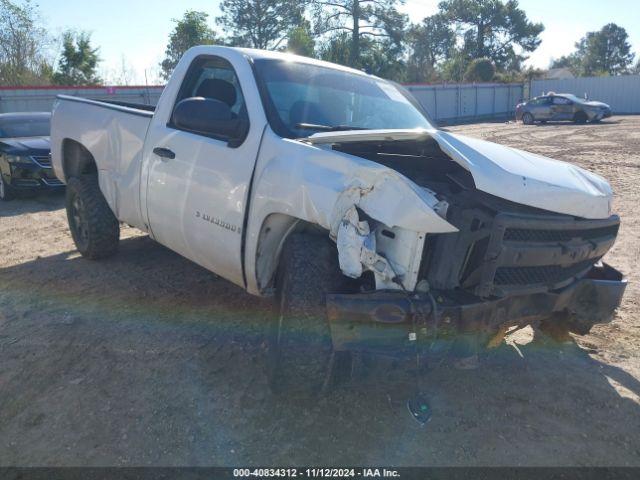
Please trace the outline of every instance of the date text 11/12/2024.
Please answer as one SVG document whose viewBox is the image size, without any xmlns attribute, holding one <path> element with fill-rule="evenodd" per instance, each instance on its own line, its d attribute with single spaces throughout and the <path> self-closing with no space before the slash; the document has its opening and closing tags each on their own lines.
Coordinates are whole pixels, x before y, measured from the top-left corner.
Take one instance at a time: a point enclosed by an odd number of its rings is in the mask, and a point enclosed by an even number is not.
<svg viewBox="0 0 640 480">
<path fill-rule="evenodd" d="M 267 468 L 265 469 L 234 469 L 233 474 L 234 478 L 332 478 L 336 479 L 347 478 L 401 478 L 400 473 L 396 470 L 381 468 L 312 468 L 299 469 L 293 468 L 284 468 L 280 469 L 274 468 Z"/>
</svg>

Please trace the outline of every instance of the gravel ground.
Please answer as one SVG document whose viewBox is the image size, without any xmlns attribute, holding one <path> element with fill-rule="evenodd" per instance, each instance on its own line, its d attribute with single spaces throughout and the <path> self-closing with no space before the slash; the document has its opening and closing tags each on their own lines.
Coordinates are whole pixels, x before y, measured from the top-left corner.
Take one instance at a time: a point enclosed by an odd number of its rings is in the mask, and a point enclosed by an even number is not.
<svg viewBox="0 0 640 480">
<path fill-rule="evenodd" d="M 531 343 L 531 332 L 524 331 L 481 359 L 479 368 L 466 372 L 443 367 L 425 373 L 424 385 L 434 416 L 425 428 L 412 421 L 405 408 L 406 367 L 381 361 L 357 368 L 351 383 L 309 403 L 273 397 L 265 387 L 261 330 L 269 305 L 160 246 L 133 229 L 125 229 L 118 256 L 97 264 L 78 257 L 68 233 L 62 195 L 0 203 L 0 464 L 25 466 L 262 465 L 418 465 L 640 466 L 640 321 L 638 261 L 640 256 L 640 117 L 618 117 L 597 125 L 551 124 L 527 127 L 516 124 L 478 124 L 450 128 L 455 131 L 577 163 L 609 178 L 616 192 L 615 209 L 624 219 L 619 240 L 606 259 L 629 275 L 630 284 L 622 307 L 611 325 L 597 326 L 591 334 L 563 345 Z"/>
</svg>

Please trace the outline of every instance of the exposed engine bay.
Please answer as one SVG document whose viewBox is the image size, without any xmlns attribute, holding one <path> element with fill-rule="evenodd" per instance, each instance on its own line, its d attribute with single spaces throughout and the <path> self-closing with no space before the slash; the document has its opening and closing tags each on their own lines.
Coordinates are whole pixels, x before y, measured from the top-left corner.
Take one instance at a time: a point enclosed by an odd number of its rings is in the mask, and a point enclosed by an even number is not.
<svg viewBox="0 0 640 480">
<path fill-rule="evenodd" d="M 376 290 L 399 289 L 410 291 L 435 289 L 481 298 L 502 298 L 510 295 L 554 291 L 564 287 L 587 274 L 614 244 L 619 226 L 619 218 L 615 215 L 605 219 L 583 219 L 514 203 L 483 192 L 476 188 L 471 173 L 449 157 L 433 139 L 334 143 L 332 149 L 370 160 L 390 168 L 410 179 L 438 200 L 432 208 L 459 231 L 451 233 L 412 232 L 383 225 L 355 206 L 345 216 L 337 236 L 342 272 L 354 278 L 366 278 L 366 270 L 374 273 Z"/>
</svg>

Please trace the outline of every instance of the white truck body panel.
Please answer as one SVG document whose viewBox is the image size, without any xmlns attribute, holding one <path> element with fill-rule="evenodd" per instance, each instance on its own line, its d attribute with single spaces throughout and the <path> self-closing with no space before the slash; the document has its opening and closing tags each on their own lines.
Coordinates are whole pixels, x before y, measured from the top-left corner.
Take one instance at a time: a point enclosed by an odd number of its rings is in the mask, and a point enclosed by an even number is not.
<svg viewBox="0 0 640 480">
<path fill-rule="evenodd" d="M 257 292 L 264 288 L 274 265 L 263 267 L 263 276 L 258 270 L 260 261 L 270 261 L 261 257 L 258 250 L 260 235 L 266 220 L 270 216 L 280 214 L 318 225 L 329 231 L 335 240 L 338 226 L 349 209 L 356 205 L 368 214 L 390 227 L 409 230 L 417 234 L 455 232 L 455 228 L 439 216 L 432 208 L 438 203 L 437 199 L 402 175 L 380 164 L 357 157 L 316 147 L 300 141 L 283 139 L 267 128 L 262 144 L 255 174 L 254 190 L 249 217 L 247 235 L 247 272 L 248 288 L 250 292 Z M 416 282 L 407 282 L 410 286 Z"/>
<path fill-rule="evenodd" d="M 66 178 L 62 163 L 63 140 L 73 140 L 84 146 L 94 157 L 99 170 L 100 187 L 107 201 L 119 220 L 145 231 L 149 231 L 143 219 L 143 209 L 140 202 L 142 154 L 146 134 L 152 117 L 151 113 L 124 107 L 112 107 L 101 102 L 73 97 L 62 96 L 52 112 L 56 122 L 51 131 L 52 164 L 57 177 L 64 182 Z"/>
<path fill-rule="evenodd" d="M 217 273 L 238 285 L 244 286 L 241 255 L 245 213 L 247 207 L 250 184 L 266 120 L 250 65 L 242 53 L 224 48 L 225 57 L 236 71 L 248 110 L 250 129 L 246 139 L 239 148 L 229 148 L 227 142 L 167 127 L 182 82 L 170 82 L 163 92 L 149 129 L 143 155 L 143 170 L 147 187 L 144 196 L 148 223 L 154 239 L 198 264 Z M 183 78 L 194 59 L 202 54 L 216 54 L 216 49 L 201 47 L 190 50 L 181 60 L 174 73 L 175 78 Z M 168 147 L 176 153 L 176 159 L 167 162 L 153 153 L 155 147 Z"/>
<path fill-rule="evenodd" d="M 402 276 L 404 289 L 414 290 L 426 235 L 457 231 L 443 217 L 437 195 L 385 165 L 330 149 L 334 142 L 433 138 L 448 155 L 471 173 L 479 190 L 521 204 L 585 218 L 606 218 L 610 215 L 611 189 L 603 179 L 577 167 L 509 148 L 436 130 L 385 130 L 320 133 L 299 141 L 278 136 L 268 122 L 247 50 L 219 47 L 195 47 L 185 54 L 164 91 L 155 113 L 86 100 L 62 98 L 54 109 L 51 135 L 53 164 L 57 177 L 64 181 L 63 142 L 70 139 L 86 147 L 97 163 L 101 191 L 118 219 L 150 233 L 155 240 L 256 295 L 268 292 L 283 241 L 298 222 L 305 222 L 327 231 L 339 248 L 341 266 L 345 275 L 356 276 L 360 273 L 357 263 L 375 273 L 377 288 L 400 289 L 390 278 Z M 250 129 L 244 143 L 231 149 L 225 142 L 168 127 L 181 83 L 194 59 L 205 55 L 221 56 L 234 67 L 246 103 Z M 359 227 L 355 206 L 395 234 L 394 240 Z M 156 147 L 172 149 L 177 157 L 171 161 L 153 154 Z M 262 54 L 306 63 L 331 65 L 307 59 L 273 53 Z M 384 246 L 385 258 L 364 246 Z"/>
</svg>

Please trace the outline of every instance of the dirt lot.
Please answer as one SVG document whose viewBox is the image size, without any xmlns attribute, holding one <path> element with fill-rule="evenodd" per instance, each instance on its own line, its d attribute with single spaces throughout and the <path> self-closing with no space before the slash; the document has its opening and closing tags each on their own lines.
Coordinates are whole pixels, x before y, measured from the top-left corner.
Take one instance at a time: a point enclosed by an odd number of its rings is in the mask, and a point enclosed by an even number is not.
<svg viewBox="0 0 640 480">
<path fill-rule="evenodd" d="M 357 370 L 351 384 L 305 405 L 292 399 L 278 402 L 267 390 L 262 365 L 261 325 L 268 305 L 158 245 L 133 230 L 124 230 L 120 254 L 106 262 L 94 263 L 79 258 L 68 235 L 62 195 L 0 204 L 0 465 L 189 465 L 382 464 L 402 466 L 435 465 L 640 465 L 640 276 L 638 272 L 640 249 L 640 117 L 621 117 L 596 125 L 552 124 L 528 127 L 514 124 L 487 124 L 456 127 L 452 130 L 576 163 L 609 178 L 616 192 L 615 208 L 623 220 L 620 238 L 606 260 L 625 271 L 631 282 L 622 308 L 612 324 L 596 327 L 590 335 L 562 345 L 528 343 L 531 336 L 526 331 L 483 358 L 477 370 L 461 371 L 444 367 L 427 372 L 424 383 L 434 413 L 431 423 L 421 428 L 407 415 L 397 383 L 406 376 L 403 366 L 381 363 Z"/>
</svg>

